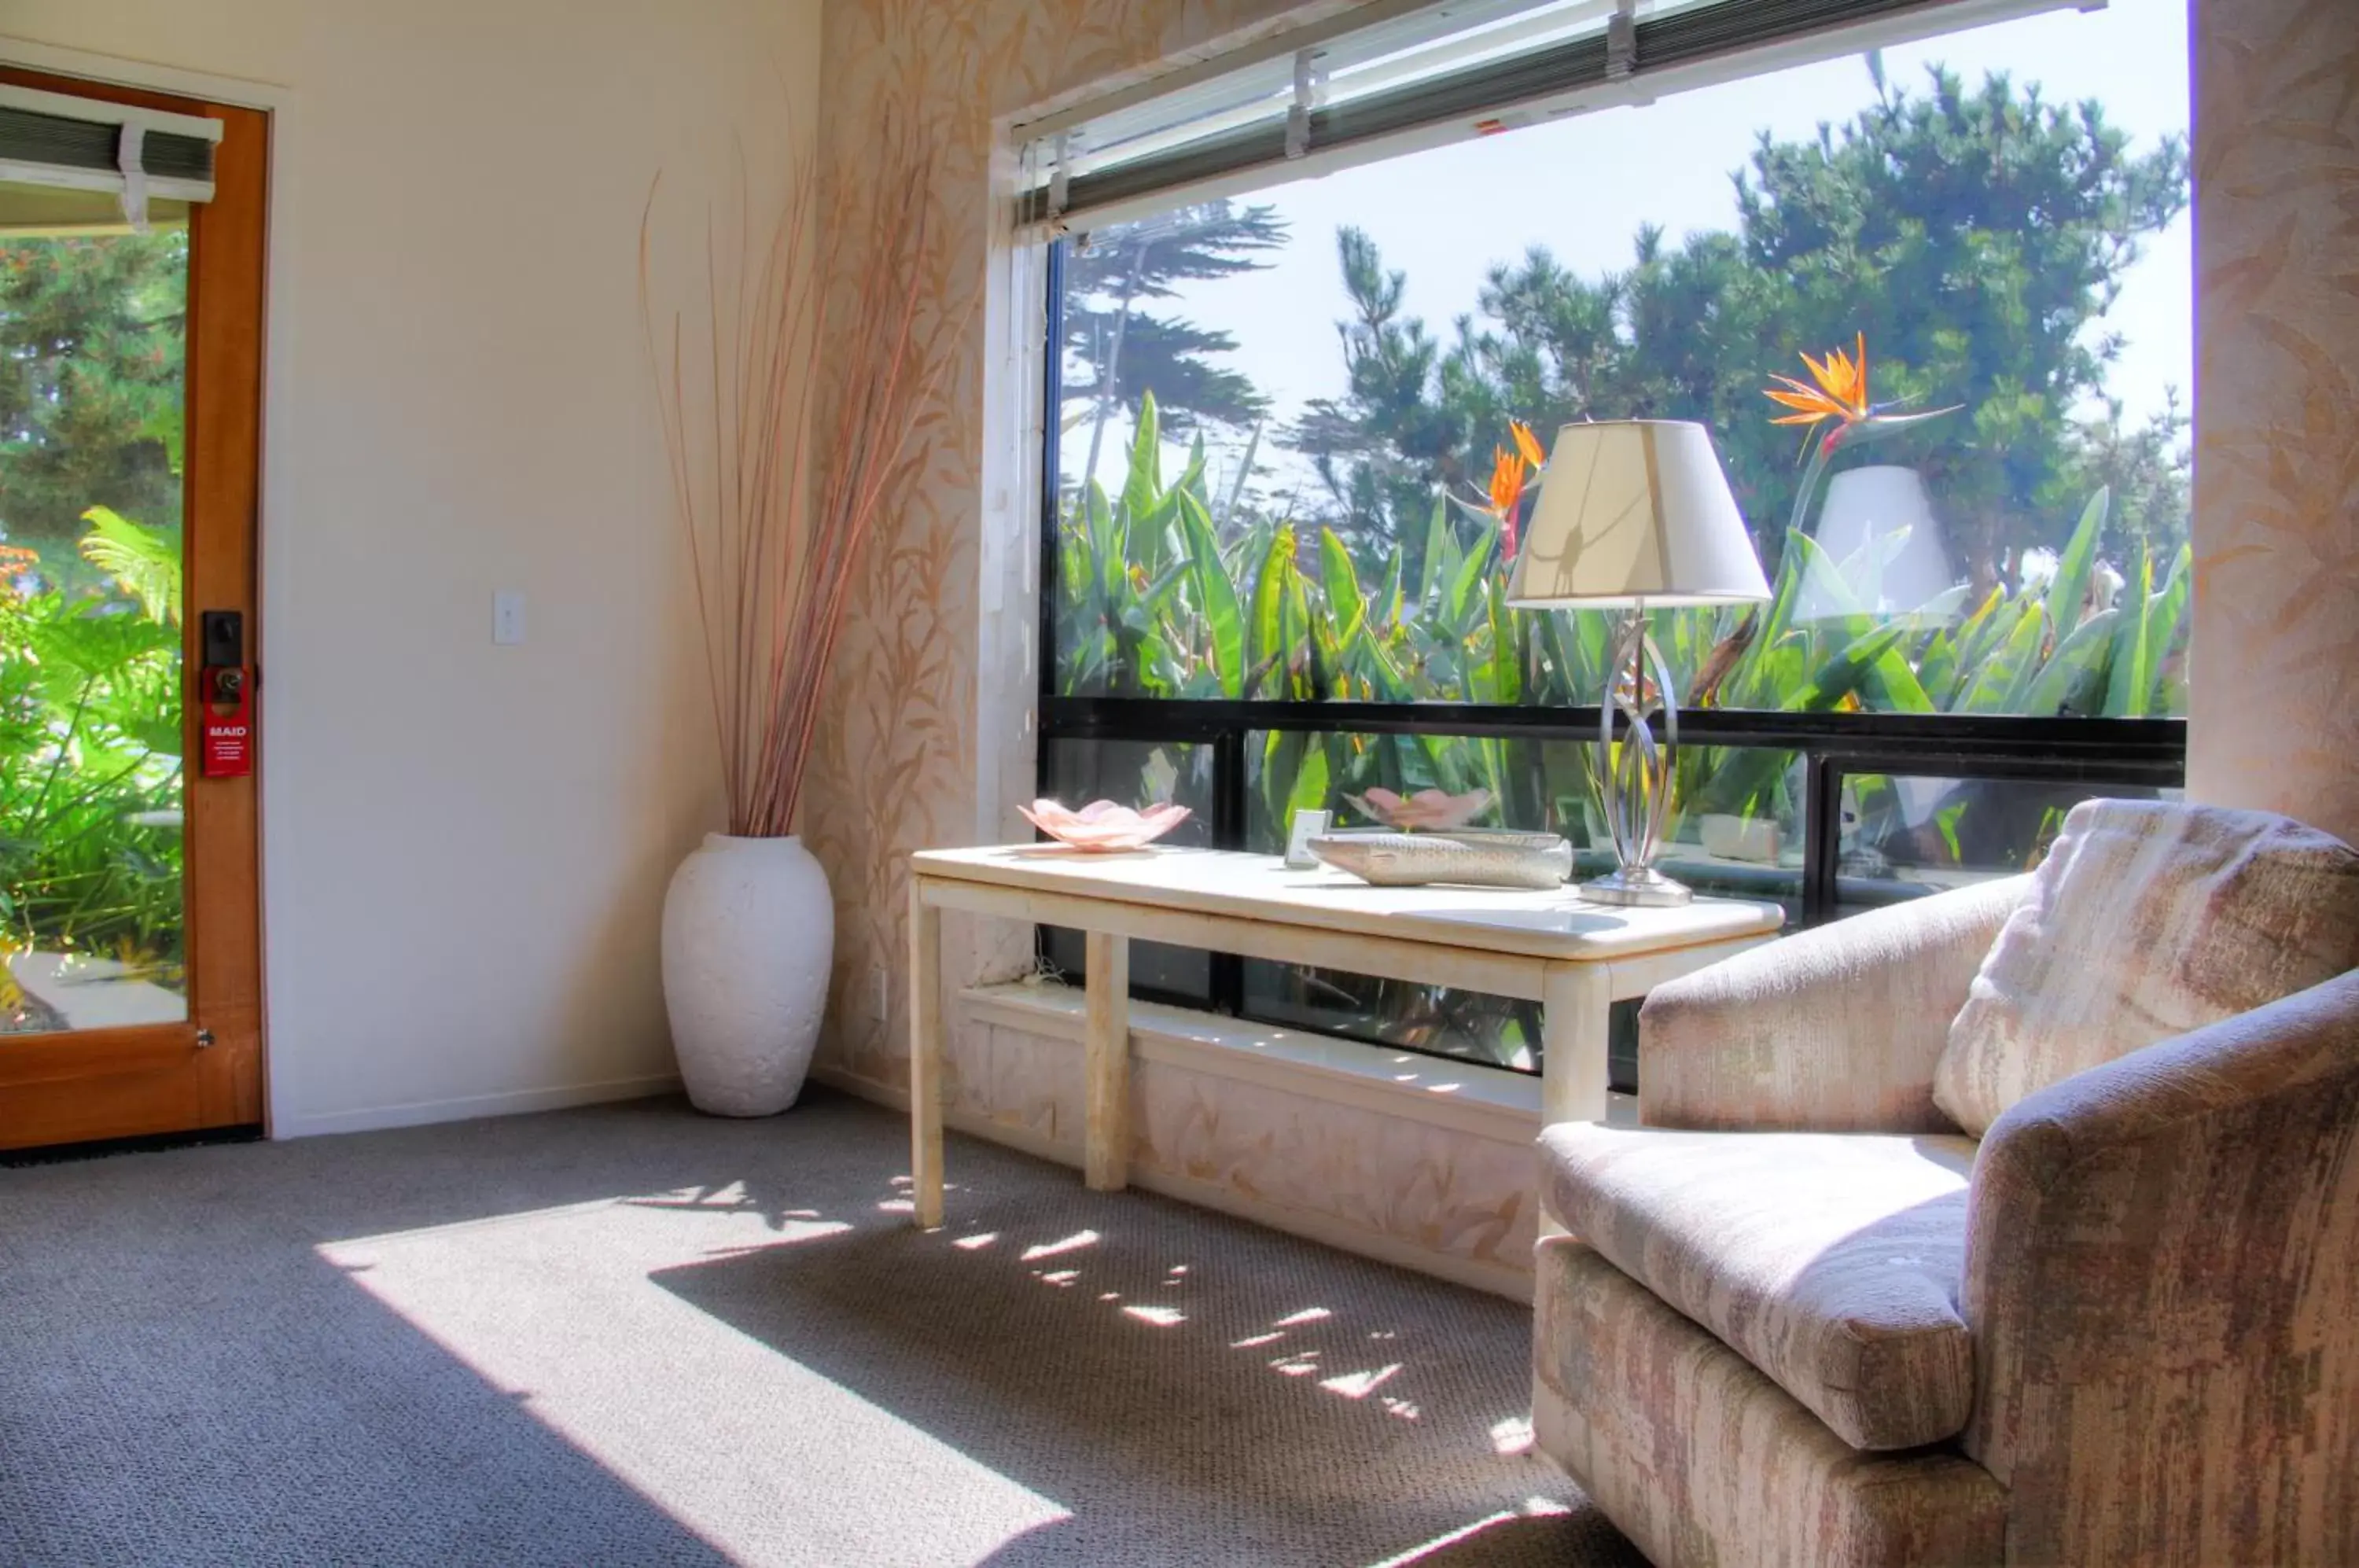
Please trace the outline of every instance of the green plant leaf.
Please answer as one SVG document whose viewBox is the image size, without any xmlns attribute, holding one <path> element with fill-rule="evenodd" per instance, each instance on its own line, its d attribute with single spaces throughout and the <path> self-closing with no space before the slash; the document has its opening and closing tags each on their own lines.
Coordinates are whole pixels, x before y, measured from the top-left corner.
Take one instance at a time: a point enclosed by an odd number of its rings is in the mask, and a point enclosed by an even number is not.
<svg viewBox="0 0 2359 1568">
<path fill-rule="evenodd" d="M 1245 664 L 1245 621 L 1235 587 L 1218 549 L 1211 519 L 1193 496 L 1184 496 L 1179 511 L 1189 554 L 1196 601 L 1206 625 L 1211 662 L 1222 694 L 1231 698 L 1243 698 Z"/>
<path fill-rule="evenodd" d="M 1127 467 L 1122 506 L 1134 520 L 1152 511 L 1161 495 L 1158 410 L 1151 390 L 1142 397 Z"/>
<path fill-rule="evenodd" d="M 2154 679 L 2141 716 L 2168 716 L 2172 710 L 2169 660 L 2179 649 L 2180 639 L 2190 612 L 2191 583 L 2191 546 L 2182 543 L 2175 557 L 2166 583 L 2156 596 L 2146 637 Z"/>
<path fill-rule="evenodd" d="M 2008 633 L 1974 670 L 1952 711 L 1985 713 L 2018 713 L 2017 701 L 2038 671 L 2039 649 L 2045 638 L 2045 611 L 2037 602 L 2022 600 Z"/>
<path fill-rule="evenodd" d="M 2149 631 L 2154 604 L 2152 556 L 2142 554 L 2136 580 L 2125 585 L 2121 617 L 2114 629 L 2112 666 L 2105 692 L 2104 715 L 2115 718 L 2141 716 L 2155 685 L 2156 664 Z"/>
<path fill-rule="evenodd" d="M 1348 651 L 1360 637 L 1365 619 L 1365 607 L 1354 565 L 1340 537 L 1331 528 L 1321 527 L 1320 536 L 1321 574 L 1327 609 L 1332 622 L 1332 637 L 1339 654 Z"/>
<path fill-rule="evenodd" d="M 2046 605 L 2049 619 L 2060 639 L 2068 637 L 2079 622 L 2096 556 L 2097 547 L 2110 507 L 2110 487 L 2101 485 L 2090 498 L 2063 551 L 2059 556 L 2057 569 L 2047 595 Z"/>
<path fill-rule="evenodd" d="M 150 619 L 159 624 L 180 625 L 182 610 L 183 556 L 180 536 L 177 528 L 144 527 L 98 505 L 81 514 L 91 528 L 80 542 L 80 550 L 90 562 L 114 578 L 124 592 L 135 598 Z"/>
<path fill-rule="evenodd" d="M 2064 712 L 2082 716 L 2092 716 L 2102 707 L 2113 651 L 2114 630 L 2121 612 L 2109 609 L 2086 619 L 2056 647 L 2029 685 L 2021 706 L 2026 714 L 2054 717 Z"/>
</svg>

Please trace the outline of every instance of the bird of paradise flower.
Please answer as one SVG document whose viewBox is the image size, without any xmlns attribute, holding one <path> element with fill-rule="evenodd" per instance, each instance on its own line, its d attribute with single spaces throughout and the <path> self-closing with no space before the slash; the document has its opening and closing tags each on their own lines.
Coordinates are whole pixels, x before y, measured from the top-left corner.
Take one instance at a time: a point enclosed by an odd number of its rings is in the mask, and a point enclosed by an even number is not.
<svg viewBox="0 0 2359 1568">
<path fill-rule="evenodd" d="M 1546 467 L 1545 454 L 1531 428 L 1522 420 L 1510 418 L 1509 431 L 1513 447 L 1495 446 L 1489 481 L 1479 499 L 1467 508 L 1495 522 L 1500 530 L 1503 560 L 1512 561 L 1518 547 L 1518 509 L 1527 485 Z"/>
<path fill-rule="evenodd" d="M 1837 451 L 1952 412 L 1963 405 L 1911 413 L 1890 412 L 1897 404 L 1875 405 L 1870 398 L 1868 354 L 1862 332 L 1850 352 L 1838 345 L 1815 360 L 1807 351 L 1799 355 L 1815 386 L 1773 373 L 1771 379 L 1779 385 L 1763 389 L 1767 397 L 1794 411 L 1770 419 L 1773 425 L 1805 427 L 1803 458 L 1808 461 L 1789 522 L 1789 532 L 1801 530 L 1816 491 Z M 1833 424 L 1820 436 L 1817 430 L 1830 421 Z"/>
</svg>

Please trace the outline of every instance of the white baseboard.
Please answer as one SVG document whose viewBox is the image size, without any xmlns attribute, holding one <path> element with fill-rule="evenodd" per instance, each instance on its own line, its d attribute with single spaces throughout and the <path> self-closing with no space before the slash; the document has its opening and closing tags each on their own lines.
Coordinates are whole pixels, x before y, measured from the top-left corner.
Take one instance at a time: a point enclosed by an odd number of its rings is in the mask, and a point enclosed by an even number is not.
<svg viewBox="0 0 2359 1568">
<path fill-rule="evenodd" d="M 1436 1252 L 1316 1213 L 1242 1194 L 1220 1185 L 1136 1165 L 1129 1177 L 1135 1186 L 1375 1260 L 1529 1304 L 1535 1285 L 1531 1272 Z M 945 1125 L 952 1129 L 1078 1170 L 1082 1162 L 1081 1147 L 954 1108 L 945 1113 Z M 906 1113 L 908 1105 L 907 1090 L 855 1076 L 828 1065 L 814 1065 L 811 1077 L 828 1085 Z"/>
<path fill-rule="evenodd" d="M 554 1110 L 679 1093 L 680 1083 L 677 1074 L 658 1074 L 576 1084 L 318 1114 L 282 1112 L 273 1115 L 269 1135 L 276 1139 L 378 1130 L 435 1123 Z"/>
</svg>

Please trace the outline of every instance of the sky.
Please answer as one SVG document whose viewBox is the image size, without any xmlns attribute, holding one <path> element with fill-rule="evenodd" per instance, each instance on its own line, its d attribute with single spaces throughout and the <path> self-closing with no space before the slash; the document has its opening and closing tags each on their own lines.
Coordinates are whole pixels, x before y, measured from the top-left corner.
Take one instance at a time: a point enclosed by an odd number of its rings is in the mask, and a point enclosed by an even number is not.
<svg viewBox="0 0 2359 1568">
<path fill-rule="evenodd" d="M 1240 200 L 1270 202 L 1291 226 L 1291 242 L 1265 271 L 1189 285 L 1162 309 L 1234 333 L 1240 347 L 1224 360 L 1272 396 L 1279 420 L 1291 419 L 1308 398 L 1341 396 L 1345 381 L 1335 324 L 1345 310 L 1333 243 L 1338 225 L 1355 224 L 1372 234 L 1388 267 L 1408 273 L 1406 309 L 1446 342 L 1453 317 L 1472 310 L 1485 270 L 1538 243 L 1584 278 L 1628 267 L 1638 225 L 1654 222 L 1675 242 L 1690 233 L 1736 227 L 1732 171 L 1744 165 L 1762 128 L 1782 140 L 1813 137 L 1821 120 L 1840 124 L 1873 102 L 1875 91 L 1862 57 L 1852 57 L 1532 127 L 1270 188 Z M 1976 84 L 1993 70 L 2040 83 L 2049 103 L 2095 98 L 2138 153 L 2189 127 L 2190 102 L 2185 0 L 2114 0 L 2095 13 L 2068 10 L 1993 25 L 1884 52 L 1887 81 L 1915 91 L 1938 61 Z M 2163 408 L 2167 387 L 2192 401 L 2191 219 L 2185 214 L 2149 242 L 2104 325 L 2126 340 L 2108 380 L 2132 423 Z M 1108 430 L 1099 475 L 1118 480 L 1125 432 L 1118 423 Z M 1068 440 L 1069 462 L 1081 463 L 1087 425 Z"/>
</svg>

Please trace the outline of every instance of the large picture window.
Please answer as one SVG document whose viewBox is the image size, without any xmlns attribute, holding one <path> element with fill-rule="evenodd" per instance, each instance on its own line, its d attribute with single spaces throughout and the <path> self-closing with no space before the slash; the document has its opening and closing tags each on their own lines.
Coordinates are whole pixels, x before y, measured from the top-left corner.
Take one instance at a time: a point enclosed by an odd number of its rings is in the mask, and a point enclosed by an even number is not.
<svg viewBox="0 0 2359 1568">
<path fill-rule="evenodd" d="M 1044 525 L 1043 785 L 1069 798 L 1178 799 L 1197 808 L 1206 844 L 1274 850 L 1298 808 L 1364 821 L 1371 790 L 1481 793 L 1481 822 L 1565 833 L 1587 864 L 1609 862 L 1592 789 L 1606 615 L 1511 609 L 1504 592 L 1555 429 L 1584 419 L 1692 419 L 1710 429 L 1774 591 L 1765 606 L 1657 612 L 1654 631 L 1687 698 L 1669 871 L 1701 889 L 1778 898 L 1804 922 L 2029 866 L 2076 799 L 2175 789 L 2183 761 L 2192 327 L 2186 32 L 2181 0 L 2117 0 L 2101 12 L 2036 15 L 1732 81 L 1227 197 L 1196 200 L 1069 235 L 1050 267 L 1051 430 Z M 1535 1070 L 1538 1035 L 1513 1006 L 1370 980 L 1176 953 L 1141 962 L 1142 987 L 1276 1019 Z"/>
</svg>

